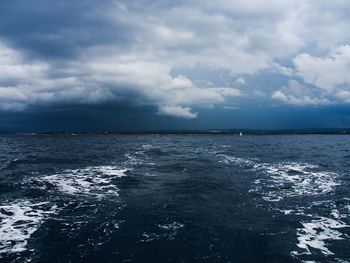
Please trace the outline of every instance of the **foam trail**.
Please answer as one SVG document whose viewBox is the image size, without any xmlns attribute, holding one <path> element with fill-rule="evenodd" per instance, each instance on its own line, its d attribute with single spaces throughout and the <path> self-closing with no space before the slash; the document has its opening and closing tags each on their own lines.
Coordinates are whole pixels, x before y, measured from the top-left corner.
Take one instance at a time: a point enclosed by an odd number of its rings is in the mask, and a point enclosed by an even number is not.
<svg viewBox="0 0 350 263">
<path fill-rule="evenodd" d="M 219 161 L 228 164 L 232 163 L 237 166 L 242 167 L 257 172 L 262 175 L 254 181 L 254 187 L 249 192 L 260 192 L 263 196 L 264 201 L 277 202 L 287 197 L 306 196 L 314 196 L 316 195 L 332 193 L 337 185 L 341 185 L 337 181 L 339 175 L 333 172 L 323 171 L 319 169 L 319 166 L 312 164 L 296 162 L 264 163 L 259 163 L 257 159 L 250 159 L 235 157 L 223 154 L 216 155 L 222 160 Z"/>
<path fill-rule="evenodd" d="M 55 174 L 46 176 L 39 177 L 37 180 L 48 183 L 55 186 L 55 188 L 64 193 L 72 195 L 88 195 L 95 196 L 99 198 L 109 195 L 113 195 L 118 196 L 118 192 L 119 190 L 116 185 L 113 184 L 112 180 L 115 178 L 119 178 L 125 176 L 128 169 L 121 169 L 114 166 L 109 165 L 105 166 L 98 166 L 88 167 L 81 169 L 65 170 L 59 174 Z"/>
<path fill-rule="evenodd" d="M 218 154 L 217 156 L 221 159 L 220 162 L 222 162 L 226 164 L 232 163 L 240 167 L 253 167 L 256 163 L 254 160 L 250 159 L 243 158 L 231 156 L 223 154 Z"/>
<path fill-rule="evenodd" d="M 311 248 L 317 250 L 321 251 L 325 255 L 334 255 L 334 253 L 327 248 L 326 241 L 339 240 L 345 239 L 345 237 L 338 229 L 349 227 L 350 226 L 344 223 L 345 222 L 335 220 L 330 218 L 322 217 L 321 218 L 312 220 L 309 222 L 302 222 L 302 228 L 297 229 L 298 242 L 297 246 L 303 250 L 302 253 L 295 251 L 292 252 L 293 255 L 301 255 L 305 254 L 310 255 L 313 253 L 310 250 Z"/>
<path fill-rule="evenodd" d="M 96 169 L 102 172 L 103 174 L 115 177 L 123 177 L 127 175 L 125 173 L 129 170 L 127 169 L 118 169 L 114 166 L 108 165 L 104 166 L 100 166 Z"/>
<path fill-rule="evenodd" d="M 178 233 L 179 229 L 183 228 L 184 226 L 184 224 L 177 222 L 172 222 L 174 223 L 164 224 L 158 224 L 158 227 L 160 231 L 160 233 L 151 233 L 143 232 L 141 241 L 139 242 L 149 242 L 160 239 L 173 240 Z"/>
<path fill-rule="evenodd" d="M 292 251 L 291 254 L 299 259 L 304 255 L 312 255 L 318 252 L 325 256 L 335 256 L 333 252 L 328 248 L 330 242 L 337 240 L 343 240 L 348 243 L 350 238 L 340 230 L 349 227 L 343 220 L 348 219 L 350 207 L 344 199 L 342 207 L 334 203 L 332 204 L 318 203 L 314 202 L 311 207 L 303 205 L 290 207 L 280 207 L 279 202 L 284 199 L 295 198 L 300 201 L 299 197 L 317 197 L 335 193 L 335 188 L 341 184 L 340 176 L 336 173 L 321 170 L 319 166 L 313 164 L 297 162 L 260 163 L 255 159 L 247 159 L 234 157 L 220 154 L 221 162 L 228 164 L 232 164 L 256 172 L 259 177 L 254 180 L 252 189 L 249 191 L 261 194 L 262 199 L 270 203 L 269 208 L 273 208 L 287 216 L 290 215 L 299 215 L 312 217 L 311 221 L 301 221 L 302 227 L 296 229 L 298 251 Z M 330 218 L 316 215 L 309 209 L 318 205 L 328 206 Z"/>
<path fill-rule="evenodd" d="M 27 241 L 34 232 L 39 228 L 42 223 L 49 215 L 54 214 L 57 210 L 57 206 L 51 205 L 47 202 L 33 203 L 29 201 L 17 200 L 17 201 L 0 206 L 0 216 L 1 220 L 0 225 L 0 255 L 10 253 L 18 253 L 27 250 Z"/>
<path fill-rule="evenodd" d="M 338 176 L 336 173 L 320 171 L 318 166 L 312 164 L 293 162 L 286 163 L 264 164 L 256 164 L 254 167 L 255 170 L 269 174 L 271 176 L 265 179 L 262 183 L 269 187 L 279 187 L 276 189 L 281 189 L 282 195 L 290 197 L 292 196 L 315 195 L 331 193 L 339 183 L 336 181 Z M 269 196 L 274 193 L 268 192 Z"/>
</svg>

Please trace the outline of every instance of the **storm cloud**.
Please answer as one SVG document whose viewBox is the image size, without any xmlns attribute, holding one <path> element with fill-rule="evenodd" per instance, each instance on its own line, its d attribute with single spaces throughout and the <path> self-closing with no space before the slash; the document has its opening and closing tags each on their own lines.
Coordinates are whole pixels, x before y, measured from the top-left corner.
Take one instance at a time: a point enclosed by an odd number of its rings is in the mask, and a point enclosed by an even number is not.
<svg viewBox="0 0 350 263">
<path fill-rule="evenodd" d="M 82 1 L 13 0 L 0 2 L 0 112 L 14 112 L 50 108 L 64 108 L 68 105 L 85 107 L 89 105 L 128 105 L 133 108 L 155 107 L 154 115 L 193 119 L 212 109 L 235 109 L 253 102 L 257 105 L 273 106 L 287 104 L 303 107 L 345 104 L 350 103 L 350 30 L 350 3 L 343 0 L 328 1 L 274 0 L 252 0 L 208 1 L 204 0 L 176 1 L 144 0 L 130 1 L 94 0 Z M 283 83 L 276 85 L 276 79 L 282 79 Z M 259 82 L 259 78 L 266 78 L 266 82 Z"/>
</svg>

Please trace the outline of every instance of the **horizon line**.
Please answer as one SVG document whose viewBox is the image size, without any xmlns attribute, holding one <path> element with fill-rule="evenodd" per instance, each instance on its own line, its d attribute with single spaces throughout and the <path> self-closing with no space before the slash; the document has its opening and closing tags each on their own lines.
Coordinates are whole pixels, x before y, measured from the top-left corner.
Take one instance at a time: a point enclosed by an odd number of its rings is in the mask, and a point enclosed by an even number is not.
<svg viewBox="0 0 350 263">
<path fill-rule="evenodd" d="M 116 134 L 114 135 L 140 134 L 138 135 L 147 134 L 204 134 L 212 134 L 210 135 L 219 134 L 238 134 L 241 132 L 248 135 L 257 135 L 280 134 L 350 134 L 350 128 L 316 128 L 284 129 L 242 129 L 237 128 L 233 129 L 167 129 L 145 130 L 58 130 L 36 131 L 0 131 L 0 134 L 5 135 L 111 135 Z"/>
</svg>

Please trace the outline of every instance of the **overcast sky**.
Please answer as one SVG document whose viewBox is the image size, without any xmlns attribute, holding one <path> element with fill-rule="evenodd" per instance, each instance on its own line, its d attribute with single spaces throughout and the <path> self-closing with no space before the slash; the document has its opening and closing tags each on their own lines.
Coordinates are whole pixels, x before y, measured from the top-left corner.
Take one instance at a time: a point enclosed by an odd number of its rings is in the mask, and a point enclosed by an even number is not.
<svg viewBox="0 0 350 263">
<path fill-rule="evenodd" d="M 1 0 L 0 5 L 0 130 L 25 130 L 172 129 L 251 128 L 255 129 L 350 127 L 350 2 L 346 0 L 215 0 L 134 0 L 104 0 L 67 1 L 59 0 Z"/>
</svg>

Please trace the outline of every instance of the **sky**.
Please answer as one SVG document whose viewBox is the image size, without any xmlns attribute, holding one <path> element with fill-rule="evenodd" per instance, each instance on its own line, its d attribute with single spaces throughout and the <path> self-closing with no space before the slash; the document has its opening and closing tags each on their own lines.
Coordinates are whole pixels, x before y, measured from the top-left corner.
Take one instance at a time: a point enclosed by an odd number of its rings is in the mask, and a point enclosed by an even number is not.
<svg viewBox="0 0 350 263">
<path fill-rule="evenodd" d="M 108 130 L 210 129 L 299 129 L 322 128 L 350 128 L 350 2 L 346 0 L 215 0 L 88 0 L 82 1 L 54 0 L 1 0 L 0 5 L 0 131 Z"/>
</svg>

